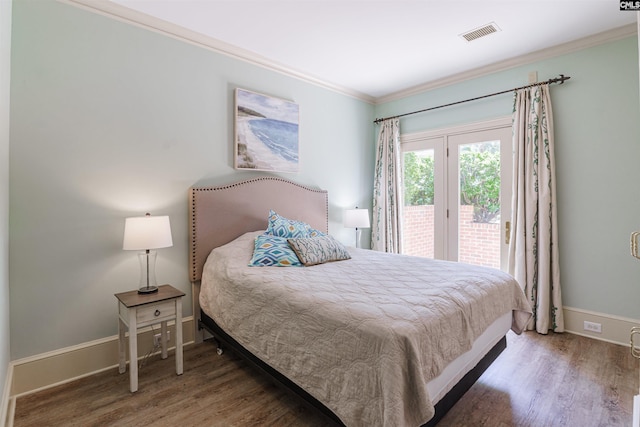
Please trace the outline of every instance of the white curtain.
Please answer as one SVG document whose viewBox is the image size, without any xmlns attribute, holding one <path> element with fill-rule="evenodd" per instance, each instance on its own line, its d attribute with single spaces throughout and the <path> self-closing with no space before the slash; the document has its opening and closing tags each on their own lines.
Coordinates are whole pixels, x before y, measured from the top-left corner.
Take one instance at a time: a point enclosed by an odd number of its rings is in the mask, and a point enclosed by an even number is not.
<svg viewBox="0 0 640 427">
<path fill-rule="evenodd" d="M 401 249 L 402 191 L 402 181 L 399 118 L 382 121 L 380 128 L 377 145 L 374 184 L 372 235 L 371 240 L 371 248 L 375 250 L 394 253 L 400 253 Z"/>
<path fill-rule="evenodd" d="M 561 297 L 556 206 L 556 188 L 552 110 L 548 84 L 517 91 L 514 98 L 513 127 L 513 145 L 514 153 L 512 219 L 512 236 L 509 248 L 509 272 L 519 281 L 531 303 L 533 310 L 533 317 L 527 328 L 545 334 L 550 330 L 557 332 L 564 332 L 563 310 Z"/>
</svg>

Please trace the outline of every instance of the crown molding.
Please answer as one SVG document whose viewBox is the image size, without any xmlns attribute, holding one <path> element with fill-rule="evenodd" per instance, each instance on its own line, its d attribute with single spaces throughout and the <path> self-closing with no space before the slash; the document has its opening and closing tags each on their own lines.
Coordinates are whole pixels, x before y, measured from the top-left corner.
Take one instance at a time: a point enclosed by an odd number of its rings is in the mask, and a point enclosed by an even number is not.
<svg viewBox="0 0 640 427">
<path fill-rule="evenodd" d="M 249 51 L 152 16 L 133 10 L 107 0 L 57 0 L 58 2 L 76 7 L 146 29 L 264 68 L 371 104 L 378 105 L 486 75 L 542 60 L 578 51 L 587 48 L 618 40 L 638 34 L 638 24 L 631 24 L 559 45 L 449 76 L 380 97 L 375 97 L 349 88 L 334 84 L 264 57 L 254 52 Z"/>
<path fill-rule="evenodd" d="M 436 80 L 388 95 L 376 98 L 374 103 L 377 105 L 436 89 L 497 72 L 506 70 L 531 63 L 571 53 L 588 48 L 623 39 L 638 34 L 638 28 L 636 24 L 630 24 L 583 38 L 512 58 Z"/>
<path fill-rule="evenodd" d="M 375 98 L 371 96 L 352 89 L 331 83 L 311 75 L 276 62 L 251 51 L 243 49 L 216 39 L 163 20 L 125 7 L 107 0 L 57 0 L 58 2 L 76 7 L 105 16 L 183 41 L 242 61 L 322 87 L 329 90 L 361 100 L 371 104 L 375 103 Z"/>
</svg>

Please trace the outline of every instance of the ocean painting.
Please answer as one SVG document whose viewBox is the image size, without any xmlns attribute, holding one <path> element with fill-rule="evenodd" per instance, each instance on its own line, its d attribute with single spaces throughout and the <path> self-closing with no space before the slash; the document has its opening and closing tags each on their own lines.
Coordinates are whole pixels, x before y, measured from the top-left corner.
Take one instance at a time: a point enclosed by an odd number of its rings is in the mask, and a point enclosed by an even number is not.
<svg viewBox="0 0 640 427">
<path fill-rule="evenodd" d="M 298 133 L 299 110 L 298 105 L 292 102 L 236 88 L 235 134 L 235 168 L 280 172 L 298 172 L 299 160 L 299 142 Z"/>
</svg>

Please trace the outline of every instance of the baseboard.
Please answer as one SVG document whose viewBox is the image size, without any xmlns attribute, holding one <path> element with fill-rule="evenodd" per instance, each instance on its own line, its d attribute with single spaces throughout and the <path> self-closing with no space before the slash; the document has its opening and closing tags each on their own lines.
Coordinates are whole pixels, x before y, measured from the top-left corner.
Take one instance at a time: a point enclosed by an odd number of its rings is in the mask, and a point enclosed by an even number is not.
<svg viewBox="0 0 640 427">
<path fill-rule="evenodd" d="M 109 337 L 18 360 L 11 362 L 13 380 L 10 388 L 10 396 L 16 397 L 45 389 L 116 367 L 118 363 L 118 335 Z M 153 348 L 153 334 L 159 332 L 159 326 L 154 331 L 149 327 L 138 330 L 138 354 L 141 358 Z M 183 343 L 187 344 L 193 342 L 194 334 L 193 319 L 191 316 L 183 319 L 182 325 L 183 333 Z M 168 344 L 171 348 L 175 334 L 175 325 L 170 323 L 169 328 L 171 339 Z"/>
<path fill-rule="evenodd" d="M 606 314 L 580 309 L 565 306 L 563 310 L 566 332 L 608 342 L 625 346 L 630 346 L 630 332 L 632 327 L 636 326 L 640 326 L 640 320 Z M 599 333 L 584 330 L 584 321 L 599 323 L 603 332 Z"/>
</svg>

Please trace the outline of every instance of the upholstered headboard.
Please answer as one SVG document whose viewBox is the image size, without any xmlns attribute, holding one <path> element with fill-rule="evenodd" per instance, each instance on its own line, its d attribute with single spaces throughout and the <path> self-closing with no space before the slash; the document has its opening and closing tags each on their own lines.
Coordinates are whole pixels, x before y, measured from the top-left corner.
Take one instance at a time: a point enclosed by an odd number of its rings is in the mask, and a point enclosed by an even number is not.
<svg viewBox="0 0 640 427">
<path fill-rule="evenodd" d="M 189 194 L 189 275 L 192 283 L 200 280 L 205 262 L 211 250 L 227 243 L 248 231 L 266 230 L 270 208 L 285 217 L 302 221 L 323 232 L 328 232 L 328 195 L 326 191 L 307 187 L 282 178 L 272 177 L 261 177 L 223 186 L 213 187 L 191 188 Z"/>
</svg>

